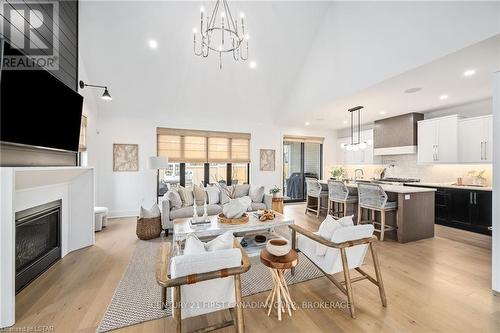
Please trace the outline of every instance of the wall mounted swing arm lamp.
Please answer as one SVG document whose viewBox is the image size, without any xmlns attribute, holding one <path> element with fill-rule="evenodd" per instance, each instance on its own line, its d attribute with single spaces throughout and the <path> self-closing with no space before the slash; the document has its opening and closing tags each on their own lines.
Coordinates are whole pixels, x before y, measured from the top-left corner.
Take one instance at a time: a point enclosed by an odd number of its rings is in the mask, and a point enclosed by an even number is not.
<svg viewBox="0 0 500 333">
<path fill-rule="evenodd" d="M 100 97 L 105 100 L 112 100 L 112 98 L 109 92 L 107 87 L 108 86 L 87 84 L 80 80 L 79 83 L 79 87 L 82 89 L 86 87 L 99 88 L 105 89 L 104 90 L 104 94 Z"/>
</svg>

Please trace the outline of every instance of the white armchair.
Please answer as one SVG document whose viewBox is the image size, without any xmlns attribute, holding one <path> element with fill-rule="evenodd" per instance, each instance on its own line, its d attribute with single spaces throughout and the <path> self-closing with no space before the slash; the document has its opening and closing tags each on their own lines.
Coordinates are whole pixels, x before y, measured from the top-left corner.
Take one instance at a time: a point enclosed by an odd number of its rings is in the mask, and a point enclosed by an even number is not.
<svg viewBox="0 0 500 333">
<path fill-rule="evenodd" d="M 373 234 L 374 229 L 373 225 L 358 225 L 339 228 L 335 231 L 330 241 L 322 237 L 316 232 L 309 231 L 297 225 L 291 225 L 292 233 L 292 248 L 301 252 L 315 264 L 325 275 L 336 286 L 348 297 L 349 307 L 352 318 L 355 318 L 355 310 L 351 283 L 366 279 L 373 283 L 378 287 L 381 300 L 383 307 L 387 306 L 386 298 L 378 259 L 374 244 L 377 239 Z M 373 260 L 376 279 L 361 269 L 369 246 Z M 344 281 L 339 281 L 332 276 L 336 273 L 343 271 L 344 277 Z M 351 279 L 349 269 L 354 269 L 362 275 Z M 318 246 L 327 248 L 323 255 L 317 255 L 323 251 L 318 251 Z"/>
<path fill-rule="evenodd" d="M 165 243 L 161 249 L 156 278 L 158 283 L 162 286 L 162 305 L 165 305 L 167 288 L 172 288 L 173 314 L 177 325 L 176 332 L 182 332 L 181 325 L 182 319 L 184 319 L 225 309 L 230 309 L 233 320 L 217 324 L 205 329 L 205 331 L 217 329 L 235 324 L 238 333 L 244 332 L 244 326 L 241 302 L 241 289 L 240 274 L 249 270 L 250 266 L 249 258 L 236 240 L 233 248 L 197 254 L 182 255 L 170 257 L 170 243 Z"/>
</svg>

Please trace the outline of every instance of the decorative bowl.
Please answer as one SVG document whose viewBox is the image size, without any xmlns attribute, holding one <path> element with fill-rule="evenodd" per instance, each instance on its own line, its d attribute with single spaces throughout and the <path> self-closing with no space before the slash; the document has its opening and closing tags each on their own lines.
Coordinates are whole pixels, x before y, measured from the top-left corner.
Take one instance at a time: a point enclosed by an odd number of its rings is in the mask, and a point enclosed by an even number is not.
<svg viewBox="0 0 500 333">
<path fill-rule="evenodd" d="M 283 239 L 272 239 L 271 241 L 270 239 L 266 245 L 266 248 L 269 253 L 275 256 L 283 256 L 289 253 L 291 249 L 290 243 L 287 240 Z"/>
<path fill-rule="evenodd" d="M 262 235 L 255 235 L 254 239 L 256 243 L 262 243 L 266 242 L 267 239 L 266 236 Z"/>
</svg>

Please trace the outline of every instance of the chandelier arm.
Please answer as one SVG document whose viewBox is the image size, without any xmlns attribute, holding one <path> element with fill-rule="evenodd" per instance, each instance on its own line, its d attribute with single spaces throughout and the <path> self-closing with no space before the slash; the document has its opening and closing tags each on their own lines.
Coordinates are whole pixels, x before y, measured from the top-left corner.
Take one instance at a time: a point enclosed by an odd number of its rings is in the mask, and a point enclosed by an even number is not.
<svg viewBox="0 0 500 333">
<path fill-rule="evenodd" d="M 245 40 L 245 44 L 246 56 L 244 56 L 244 53 L 242 49 L 243 48 L 242 41 L 240 44 L 240 48 L 238 49 L 241 49 L 240 58 L 244 61 L 246 61 L 248 58 L 248 40 Z"/>
<path fill-rule="evenodd" d="M 228 23 L 228 27 L 231 29 L 235 31 L 236 31 L 234 24 L 234 20 L 232 16 L 232 14 L 229 8 L 228 4 L 226 0 L 223 0 L 223 3 L 225 8 L 226 14 L 228 17 L 228 21 L 232 23 Z M 233 27 L 231 28 L 231 24 L 233 24 Z"/>
<path fill-rule="evenodd" d="M 233 52 L 232 50 L 233 58 L 235 61 L 239 61 L 239 49 L 236 49 L 235 46 L 235 42 L 234 37 L 232 41 L 233 47 Z"/>
<path fill-rule="evenodd" d="M 209 25 L 212 29 L 214 27 L 215 23 L 215 21 L 218 11 L 220 0 L 217 0 L 216 5 L 215 3 L 214 9 L 212 13 L 212 16 Z"/>
</svg>

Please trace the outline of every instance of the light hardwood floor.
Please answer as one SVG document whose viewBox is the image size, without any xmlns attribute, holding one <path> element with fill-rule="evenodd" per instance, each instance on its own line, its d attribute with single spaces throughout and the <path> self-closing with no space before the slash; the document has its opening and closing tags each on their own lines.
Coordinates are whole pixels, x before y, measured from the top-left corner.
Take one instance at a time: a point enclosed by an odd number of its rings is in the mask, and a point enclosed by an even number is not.
<svg viewBox="0 0 500 333">
<path fill-rule="evenodd" d="M 353 287 L 358 319 L 351 319 L 347 309 L 318 308 L 314 309 L 301 308 L 279 322 L 275 315 L 268 317 L 264 309 L 246 309 L 244 313 L 247 332 L 460 332 L 500 332 L 500 296 L 493 296 L 490 289 L 491 279 L 491 241 L 489 237 L 444 227 L 436 226 L 436 238 L 404 244 L 389 241 L 377 244 L 388 301 L 388 308 L 381 307 L 377 289 L 368 281 L 356 282 Z M 95 332 L 134 250 L 137 240 L 135 236 L 135 222 L 133 218 L 113 219 L 104 231 L 96 234 L 96 245 L 70 254 L 56 264 L 16 296 L 16 327 L 53 326 L 55 332 Z M 310 301 L 345 301 L 343 294 L 325 277 L 290 286 L 291 297 L 298 303 Z M 174 332 L 174 322 L 172 318 L 147 322 L 121 329 L 116 332 Z M 286 205 L 285 214 L 295 217 L 296 223 L 316 231 L 320 222 L 313 214 L 304 215 L 304 205 Z M 189 320 L 183 328 L 191 330 L 219 320 L 222 316 L 229 317 L 226 311 Z M 246 301 L 265 301 L 266 292 L 245 298 Z M 234 332 L 231 327 L 218 332 Z M 367 263 L 367 270 L 373 272 L 371 265 Z"/>
</svg>

